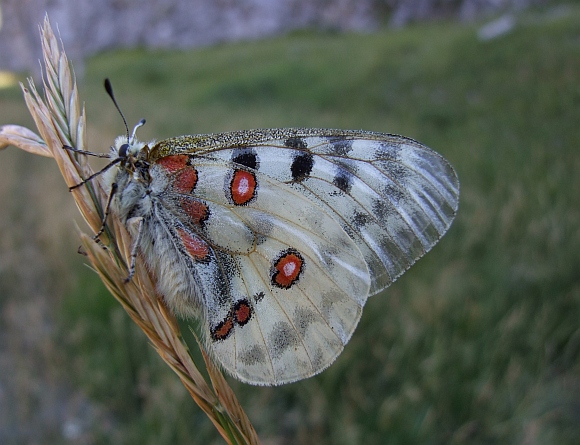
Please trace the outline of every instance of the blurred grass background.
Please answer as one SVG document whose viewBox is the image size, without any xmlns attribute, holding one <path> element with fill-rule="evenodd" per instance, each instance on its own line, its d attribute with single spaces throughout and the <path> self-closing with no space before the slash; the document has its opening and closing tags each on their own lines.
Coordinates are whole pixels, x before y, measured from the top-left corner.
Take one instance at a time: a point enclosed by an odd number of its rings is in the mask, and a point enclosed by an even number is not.
<svg viewBox="0 0 580 445">
<path fill-rule="evenodd" d="M 130 125 L 145 116 L 147 124 L 139 133 L 141 139 L 249 128 L 302 126 L 360 129 L 397 133 L 416 138 L 443 154 L 456 168 L 462 185 L 459 216 L 438 246 L 384 293 L 370 299 L 355 335 L 335 364 L 315 378 L 278 388 L 258 388 L 230 381 L 264 442 L 270 444 L 464 444 L 576 444 L 580 438 L 580 95 L 580 6 L 570 5 L 565 8 L 532 10 L 519 17 L 514 31 L 489 41 L 479 41 L 476 25 L 441 23 L 364 35 L 303 32 L 267 41 L 232 44 L 191 51 L 115 51 L 88 60 L 79 87 L 87 108 L 91 149 L 104 152 L 124 127 L 102 87 L 103 78 L 110 77 Z M 212 426 L 90 270 L 82 266 L 74 220 L 80 221 L 53 162 L 9 149 L 0 154 L 0 349 L 0 436 L 4 443 L 133 443 L 152 444 L 221 443 Z M 17 86 L 0 89 L 0 122 L 31 125 Z M 43 432 L 37 438 L 30 425 Z"/>
</svg>

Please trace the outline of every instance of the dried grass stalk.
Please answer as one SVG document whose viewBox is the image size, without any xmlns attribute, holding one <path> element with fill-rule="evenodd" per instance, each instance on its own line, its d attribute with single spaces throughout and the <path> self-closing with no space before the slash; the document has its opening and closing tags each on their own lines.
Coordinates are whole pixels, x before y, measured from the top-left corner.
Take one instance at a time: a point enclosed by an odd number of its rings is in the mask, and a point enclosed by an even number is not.
<svg viewBox="0 0 580 445">
<path fill-rule="evenodd" d="M 82 244 L 89 261 L 108 289 L 147 336 L 161 357 L 179 377 L 194 400 L 208 416 L 228 444 L 257 444 L 259 440 L 253 427 L 219 369 L 213 363 L 199 342 L 211 381 L 211 385 L 205 380 L 193 361 L 175 318 L 167 309 L 162 298 L 156 291 L 155 280 L 139 258 L 135 275 L 130 282 L 126 283 L 132 240 L 126 228 L 114 218 L 108 218 L 107 229 L 101 238 L 108 248 L 102 249 L 89 235 L 81 234 Z M 47 16 L 40 31 L 44 62 L 44 99 L 39 94 L 32 80 L 28 80 L 28 88 L 21 84 L 26 103 L 40 133 L 40 137 L 28 129 L 14 125 L 0 126 L 0 149 L 12 145 L 36 154 L 54 157 L 68 186 L 73 186 L 93 173 L 85 157 L 63 149 L 64 144 L 87 151 L 85 109 L 80 105 L 75 78 L 65 53 L 60 48 Z M 74 189 L 72 193 L 79 210 L 95 234 L 100 228 L 108 191 L 103 189 L 101 179 L 97 177 L 85 186 Z"/>
</svg>

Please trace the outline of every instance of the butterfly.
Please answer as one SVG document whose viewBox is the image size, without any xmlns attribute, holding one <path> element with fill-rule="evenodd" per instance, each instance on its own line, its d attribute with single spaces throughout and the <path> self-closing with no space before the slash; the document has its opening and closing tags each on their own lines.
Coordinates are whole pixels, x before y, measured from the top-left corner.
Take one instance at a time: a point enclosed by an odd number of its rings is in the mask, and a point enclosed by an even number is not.
<svg viewBox="0 0 580 445">
<path fill-rule="evenodd" d="M 324 370 L 337 358 L 355 330 L 368 297 L 382 291 L 436 244 L 452 223 L 458 207 L 459 181 L 454 169 L 442 156 L 416 141 L 401 136 L 363 131 L 291 128 L 242 131 L 214 134 L 188 135 L 144 143 L 134 137 L 140 121 L 131 135 L 119 136 L 110 150 L 110 164 L 78 185 L 102 173 L 110 190 L 109 203 L 112 215 L 125 224 L 138 227 L 134 245 L 157 278 L 157 285 L 167 304 L 178 316 L 199 318 L 211 354 L 229 374 L 246 383 L 258 385 L 278 385 L 307 378 Z M 105 85 L 119 111 L 108 80 Z M 133 259 L 129 276 L 135 271 Z"/>
</svg>

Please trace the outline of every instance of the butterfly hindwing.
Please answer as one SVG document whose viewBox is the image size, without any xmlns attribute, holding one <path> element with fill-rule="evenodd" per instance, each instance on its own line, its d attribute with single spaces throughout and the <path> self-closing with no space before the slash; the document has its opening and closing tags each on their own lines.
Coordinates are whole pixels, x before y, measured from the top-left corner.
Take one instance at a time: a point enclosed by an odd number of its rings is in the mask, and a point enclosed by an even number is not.
<svg viewBox="0 0 580 445">
<path fill-rule="evenodd" d="M 369 291 L 370 279 L 366 263 L 357 246 L 334 219 L 316 204 L 289 186 L 248 167 L 219 160 L 195 157 L 190 161 L 195 167 L 195 186 L 182 187 L 185 167 L 169 174 L 168 187 L 157 197 L 163 212 L 174 215 L 162 219 L 175 221 L 175 227 L 169 230 L 187 267 L 201 294 L 209 344 L 214 354 L 225 368 L 240 379 L 255 384 L 281 384 L 310 376 L 327 367 L 342 350 L 357 324 Z"/>
</svg>

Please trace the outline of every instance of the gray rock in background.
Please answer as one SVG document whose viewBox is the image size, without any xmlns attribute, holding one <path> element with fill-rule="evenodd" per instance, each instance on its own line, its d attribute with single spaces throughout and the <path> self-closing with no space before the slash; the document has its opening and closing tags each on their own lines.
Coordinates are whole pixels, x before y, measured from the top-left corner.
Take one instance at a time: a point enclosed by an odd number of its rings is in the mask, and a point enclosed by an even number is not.
<svg viewBox="0 0 580 445">
<path fill-rule="evenodd" d="M 263 38 L 296 29 L 311 27 L 344 30 L 367 30 L 377 26 L 377 21 L 374 17 L 373 0 L 328 0 L 320 1 L 298 0 L 170 0 L 156 1 L 126 0 L 41 0 L 4 0 L 0 5 L 4 23 L 0 31 L 0 68 L 18 71 L 27 70 L 37 70 L 40 55 L 38 27 L 47 11 L 53 26 L 57 25 L 69 57 L 76 61 L 97 52 L 117 47 L 184 48 L 208 45 L 226 41 Z"/>
<path fill-rule="evenodd" d="M 375 29 L 383 22 L 393 26 L 403 26 L 413 22 L 444 18 L 471 20 L 486 15 L 517 11 L 533 4 L 545 3 L 545 0 L 146 0 L 3 0 L 0 4 L 1 23 L 0 32 L 0 69 L 37 72 L 40 55 L 38 27 L 47 11 L 53 25 L 57 25 L 69 56 L 80 69 L 84 58 L 99 51 L 122 47 L 173 48 L 186 48 L 209 45 L 221 42 L 262 38 L 304 28 L 331 29 L 341 31 L 367 31 Z"/>
</svg>

